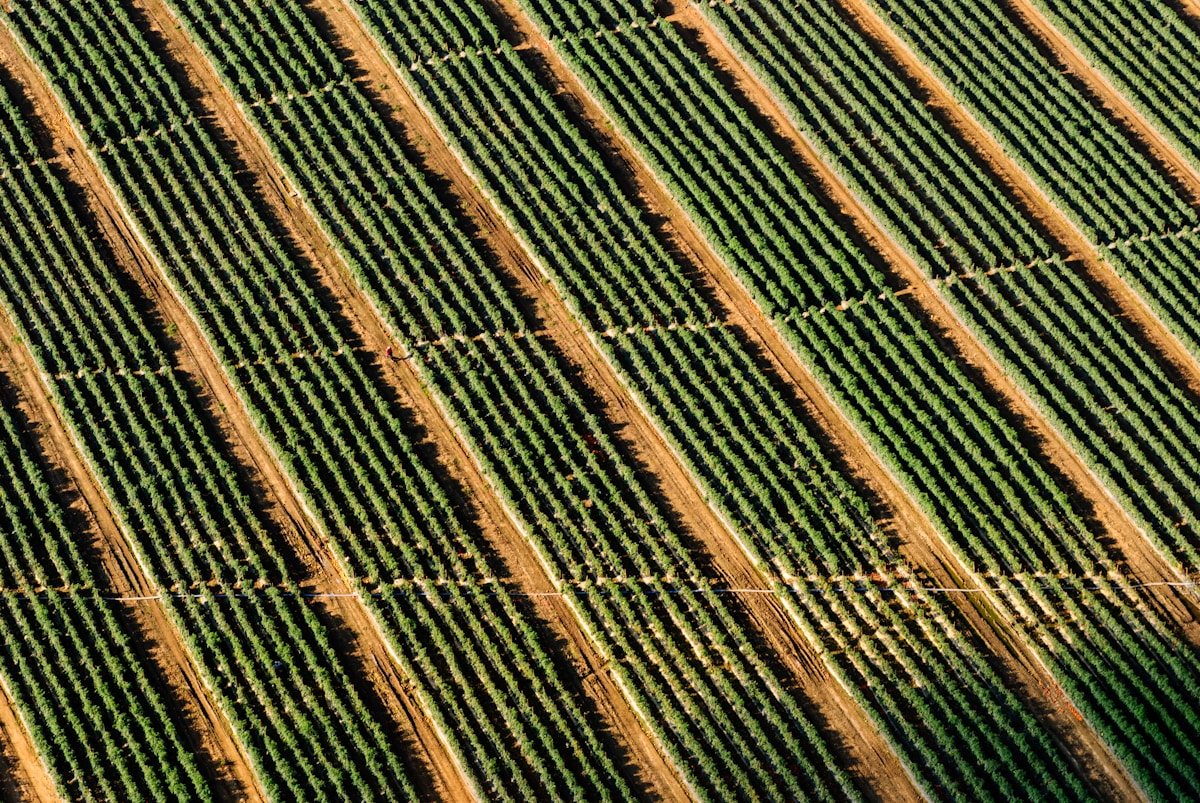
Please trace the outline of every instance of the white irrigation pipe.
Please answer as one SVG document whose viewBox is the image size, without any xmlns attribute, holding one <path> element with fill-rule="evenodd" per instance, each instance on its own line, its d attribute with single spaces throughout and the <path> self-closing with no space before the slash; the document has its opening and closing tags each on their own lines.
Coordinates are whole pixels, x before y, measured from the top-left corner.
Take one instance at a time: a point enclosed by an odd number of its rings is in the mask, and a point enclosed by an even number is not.
<svg viewBox="0 0 1200 803">
<path fill-rule="evenodd" d="M 882 593 L 984 593 L 1001 588 L 919 587 L 877 587 L 858 584 L 827 589 L 784 587 L 777 589 L 745 588 L 680 588 L 642 591 L 646 595 L 675 594 L 691 593 L 698 594 L 745 594 L 824 593 L 828 590 L 844 593 L 849 590 L 866 592 L 872 590 Z M 121 602 L 160 600 L 166 598 L 232 598 L 247 599 L 262 595 L 243 593 L 191 593 L 176 592 L 143 596 L 103 596 L 98 599 Z M 570 595 L 607 594 L 619 593 L 636 594 L 636 591 L 622 592 L 604 589 L 574 591 L 510 592 L 511 597 L 561 597 Z M 1195 588 L 1200 582 L 1186 581 L 1156 581 L 1152 582 L 1107 586 L 1115 590 L 1134 590 L 1153 587 Z M 287 592 L 282 596 L 309 599 L 359 598 L 365 595 L 360 592 L 305 592 L 299 593 Z M 454 592 L 448 591 L 413 591 L 416 596 L 449 595 Z M 1090 586 L 1078 590 L 1099 591 L 1102 586 Z M 382 597 L 384 592 L 370 592 L 369 596 Z M 1026 590 L 1018 585 L 1015 590 Z M 485 593 L 499 594 L 498 590 Z"/>
</svg>

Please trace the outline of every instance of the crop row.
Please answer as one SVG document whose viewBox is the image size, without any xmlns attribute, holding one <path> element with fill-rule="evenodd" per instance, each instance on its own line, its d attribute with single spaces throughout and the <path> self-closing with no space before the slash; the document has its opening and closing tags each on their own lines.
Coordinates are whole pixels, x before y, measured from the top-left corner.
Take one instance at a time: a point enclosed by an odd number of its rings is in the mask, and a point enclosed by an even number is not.
<svg viewBox="0 0 1200 803">
<path fill-rule="evenodd" d="M 389 326 L 397 335 L 557 579 L 606 584 L 609 578 L 669 576 L 689 580 L 705 576 L 679 530 L 639 484 L 634 464 L 613 441 L 563 359 L 540 339 L 513 335 L 536 328 L 536 322 L 518 312 L 518 299 L 504 288 L 504 275 L 480 253 L 441 203 L 380 114 L 354 86 L 341 83 L 341 66 L 297 2 L 233 12 L 217 2 L 174 7 L 240 97 L 259 129 Z M 694 788 L 716 797 L 773 793 L 799 797 L 820 778 L 820 787 L 850 787 L 797 701 L 743 635 L 731 600 L 710 595 L 663 595 L 652 585 L 633 595 L 578 594 L 572 602 L 603 649 L 614 658 L 625 687 Z M 350 210 L 342 204 L 347 196 L 371 200 Z M 288 58 L 303 53 L 304 68 L 291 69 Z M 445 345 L 415 346 L 431 338 Z M 312 87 L 336 87 L 316 94 Z"/>
<path fill-rule="evenodd" d="M 40 160 L 33 168 L 14 170 L 0 188 L 6 219 L 20 224 L 5 227 L 0 238 L 0 290 L 2 300 L 45 375 L 59 377 L 50 388 L 153 583 L 163 589 L 203 591 L 210 586 L 289 585 L 289 570 L 268 533 L 272 526 L 255 512 L 247 489 L 198 415 L 198 402 L 171 369 L 167 352 L 146 325 L 136 299 L 93 224 L 69 201 L 63 180 Z M 237 602 L 170 598 L 166 605 L 207 680 L 247 748 L 266 789 L 273 794 L 344 798 L 355 790 L 384 788 L 413 794 L 401 758 L 383 747 L 387 741 L 381 726 L 356 693 L 333 650 L 330 634 L 306 604 L 274 592 Z M 29 122 L 11 107 L 6 124 L 15 154 L 26 164 L 38 151 Z M 333 746 L 327 751 L 311 751 L 314 738 Z"/>
<path fill-rule="evenodd" d="M 45 467 L 38 462 L 14 404 L 0 392 L 0 542 L 0 673 L 59 791 L 64 797 L 108 800 L 203 796 L 210 790 L 168 710 L 168 704 L 158 688 L 152 684 L 125 628 L 108 603 L 101 601 L 91 568 L 79 548 L 77 534 L 70 530 L 63 505 L 53 494 Z M 10 99 L 4 95 L 5 113 L 11 110 Z M 3 163 L 7 164 L 11 151 L 5 147 Z"/>
<path fill-rule="evenodd" d="M 1102 248 L 1102 255 L 1193 354 L 1200 359 L 1200 324 L 1194 300 L 1193 267 L 1200 257 L 1197 239 L 1165 236 L 1198 225 L 1200 214 L 1142 154 L 1137 143 L 1112 120 L 1094 98 L 1059 69 L 998 1 L 940 4 L 936 10 L 915 0 L 869 0 L 905 42 L 1094 245 L 1103 246 L 1133 238 L 1133 247 Z M 1174 36 L 1170 42 L 1185 49 L 1168 59 L 1187 62 L 1186 42 Z"/>
<path fill-rule="evenodd" d="M 259 428 L 276 451 L 354 578 L 382 583 L 394 580 L 483 580 L 496 575 L 484 559 L 485 552 L 420 457 L 404 426 L 405 413 L 384 398 L 362 355 L 348 348 L 333 317 L 318 301 L 319 285 L 292 260 L 284 238 L 273 233 L 204 126 L 190 125 L 180 87 L 125 12 L 103 13 L 86 3 L 56 3 L 15 14 L 16 27 L 55 86 L 85 86 L 85 92 L 61 95 L 66 107 L 93 143 L 93 151 L 127 208 L 140 210 L 135 221 L 171 282 L 199 322 Z M 588 793 L 623 794 L 622 780 L 577 698 L 564 685 L 560 672 L 545 673 L 546 656 L 536 634 L 507 596 L 464 591 L 453 600 L 405 595 L 382 585 L 370 602 L 405 669 L 469 767 L 478 788 L 528 798 L 531 783 L 569 797 L 576 783 Z M 299 777 L 287 796 L 350 799 L 404 794 L 407 784 L 393 769 L 403 756 L 385 747 L 368 713 L 312 699 L 313 717 L 341 721 L 349 730 L 319 738 L 334 749 L 300 752 L 273 765 Z M 138 139 L 136 129 L 114 127 L 137 109 L 170 132 Z M 398 648 L 407 633 L 436 631 L 420 650 Z M 347 776 L 364 758 L 386 762 L 368 774 Z M 140 64 L 143 73 L 113 72 L 111 64 Z M 491 645 L 513 645 L 508 661 L 496 655 Z M 312 725 L 295 729 L 297 737 L 315 731 Z M 267 670 L 262 676 L 273 684 L 282 681 Z"/>
<path fill-rule="evenodd" d="M 409 63 L 419 52 L 465 50 L 465 56 L 416 65 L 408 77 L 411 86 L 547 271 L 716 504 L 774 575 L 819 578 L 879 570 L 897 582 L 912 575 L 867 519 L 867 508 L 800 417 L 756 363 L 749 348 L 724 327 L 687 326 L 717 317 L 683 266 L 669 257 L 605 168 L 596 151 L 511 47 L 487 48 L 497 35 L 481 30 L 477 41 L 457 42 L 458 28 L 444 22 L 448 45 L 422 43 L 415 52 L 403 37 L 407 31 L 432 29 L 437 12 L 377 3 L 356 5 L 398 63 Z M 983 659 L 953 626 L 954 613 L 942 600 L 925 599 L 911 611 L 890 597 L 852 603 L 835 595 L 813 595 L 796 605 L 798 619 L 828 653 L 830 662 L 862 702 L 922 781 L 985 796 L 987 782 L 963 778 L 962 765 L 1006 756 L 1004 748 L 985 757 L 979 744 L 1020 745 L 1043 738 L 1018 703 L 1004 688 Z M 1029 771 L 1054 776 L 1055 753 L 1042 751 L 1047 760 Z M 623 334 L 630 318 L 653 325 L 652 331 Z M 954 699 L 913 689 L 958 687 Z M 942 641 L 933 639 L 921 616 L 937 619 Z M 1020 746 L 1006 755 L 1011 759 L 1030 750 Z"/>
<path fill-rule="evenodd" d="M 1051 244 L 1034 231 L 1034 223 L 1005 196 L 1002 186 L 985 172 L 830 3 L 808 3 L 800 13 L 773 0 L 705 7 L 705 13 L 780 99 L 789 114 L 811 132 L 824 157 L 917 262 L 927 278 L 949 278 L 946 300 L 1081 454 L 1165 554 L 1184 566 L 1200 566 L 1200 547 L 1193 524 L 1200 513 L 1200 463 L 1191 445 L 1200 431 L 1200 409 L 1190 395 L 1169 378 L 1087 284 L 1077 262 L 1062 261 Z M 959 251 L 981 262 L 949 261 L 940 246 L 947 241 L 930 220 L 952 227 Z M 1031 270 L 987 272 L 988 264 L 1023 265 L 1020 242 L 1043 261 Z M 822 36 L 799 37 L 799 29 L 822 32 Z M 1007 252 L 994 250 L 999 241 L 1013 244 Z"/>
<path fill-rule="evenodd" d="M 842 313 L 776 315 L 777 324 L 896 475 L 902 479 L 965 562 L 1002 577 L 1032 572 L 1107 573 L 1114 559 L 1071 503 L 1069 490 L 1033 457 L 1018 431 L 938 343 L 928 324 L 897 298 L 861 303 Z M 827 283 L 830 265 L 864 278 L 877 273 L 849 248 L 833 260 L 817 262 L 796 242 L 785 275 L 778 279 L 760 265 L 744 263 L 750 247 L 736 254 L 723 243 L 728 232 L 761 230 L 782 238 L 786 230 L 736 194 L 698 193 L 695 187 L 744 188 L 749 197 L 782 195 L 789 186 L 799 209 L 810 192 L 670 24 L 642 22 L 636 29 L 563 38 L 554 44 L 735 271 L 760 300 L 777 296 L 771 285 L 812 286 Z M 1133 655 L 1128 631 L 1109 631 L 1087 613 L 1104 605 L 1142 606 L 1142 594 L 1109 590 L 1086 592 L 1082 618 L 1061 616 L 1061 602 L 1043 596 L 1033 605 L 1007 591 L 994 596 L 1013 620 L 1023 625 L 1048 666 L 1107 740 L 1123 755 L 1136 756 L 1138 743 L 1196 744 L 1191 717 L 1159 703 L 1168 690 L 1152 671 L 1114 677 L 1099 693 L 1067 674 L 1065 658 L 1099 669 L 1111 654 Z M 1163 623 L 1150 618 L 1136 637 L 1174 684 L 1194 684 L 1194 673 L 1176 673 L 1172 661 L 1196 662 Z M 1196 776 L 1184 762 L 1165 775 L 1134 759 L 1138 780 L 1173 791 L 1192 788 Z M 1127 729 L 1112 724 L 1133 721 Z M 828 226 L 820 217 L 812 225 Z"/>
</svg>

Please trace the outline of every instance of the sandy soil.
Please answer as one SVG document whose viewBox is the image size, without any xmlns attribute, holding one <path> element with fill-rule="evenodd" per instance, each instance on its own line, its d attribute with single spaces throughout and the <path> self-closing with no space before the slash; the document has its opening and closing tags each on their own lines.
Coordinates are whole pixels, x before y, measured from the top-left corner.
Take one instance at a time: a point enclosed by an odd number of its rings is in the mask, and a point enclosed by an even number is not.
<svg viewBox="0 0 1200 803">
<path fill-rule="evenodd" d="M 1025 211 L 1037 221 L 1070 262 L 1082 267 L 1102 299 L 1126 319 L 1144 345 L 1175 380 L 1195 393 L 1200 393 L 1200 364 L 1164 325 L 1137 294 L 1117 275 L 1109 264 L 1100 260 L 1095 247 L 1048 198 L 995 140 L 932 74 L 900 39 L 893 34 L 864 2 L 846 2 L 846 10 L 872 38 L 884 46 L 912 83 L 919 85 L 942 121 L 983 160 Z"/>
<path fill-rule="evenodd" d="M 177 348 L 175 355 L 180 369 L 190 377 L 210 421 L 218 428 L 225 447 L 256 492 L 256 501 L 267 511 L 283 541 L 277 547 L 300 571 L 306 590 L 344 594 L 352 588 L 296 491 L 252 423 L 197 325 L 154 262 L 129 217 L 77 140 L 68 149 L 81 173 L 80 180 L 101 210 L 98 215 L 106 227 L 106 232 L 127 268 L 166 325 Z M 417 782 L 426 786 L 429 797 L 465 798 L 460 774 L 455 768 L 445 769 L 447 761 L 441 743 L 425 718 L 419 719 L 417 732 L 397 726 L 398 738 L 406 744 L 420 745 L 426 754 L 413 757 L 420 765 Z M 185 63 L 190 74 L 215 79 L 205 61 L 188 62 L 197 55 L 169 18 L 158 17 L 169 54 Z M 403 686 L 389 687 L 382 675 L 365 673 L 355 678 L 391 707 L 420 710 L 413 700 L 393 701 L 394 694 L 409 690 Z M 367 642 L 380 637 L 375 627 L 364 627 L 365 607 L 354 601 L 362 616 L 345 616 L 357 639 Z M 155 4 L 133 4 L 149 18 L 167 13 Z M 55 128 L 70 129 L 67 119 L 60 116 Z M 386 648 L 374 644 L 375 651 L 382 654 Z M 201 94 L 209 101 L 213 94 Z"/>
<path fill-rule="evenodd" d="M 40 447 L 59 493 L 76 515 L 74 523 L 91 542 L 91 555 L 102 571 L 97 579 L 107 593 L 123 596 L 151 596 L 157 593 L 118 526 L 89 468 L 75 449 L 72 437 L 46 392 L 32 359 L 18 341 L 7 317 L 0 320 L 0 370 L 18 386 L 18 407 L 37 430 Z M 263 799 L 236 741 L 230 736 L 228 723 L 219 715 L 164 608 L 158 600 L 124 604 L 131 616 L 133 628 L 130 634 L 137 650 L 150 658 L 145 668 L 182 724 L 186 723 L 189 743 L 198 756 L 202 769 L 221 799 Z"/>
<path fill-rule="evenodd" d="M 51 803 L 60 799 L 56 792 L 52 781 L 40 759 L 27 731 L 21 721 L 6 690 L 0 686 L 0 799 L 9 803 Z"/>
<path fill-rule="evenodd" d="M 154 302 L 156 314 L 173 330 L 178 368 L 192 377 L 210 420 L 216 422 L 226 446 L 261 498 L 288 545 L 283 551 L 295 553 L 296 561 L 308 570 L 305 586 L 315 591 L 345 592 L 350 588 L 325 544 L 317 534 L 292 488 L 258 436 L 195 323 L 156 268 L 137 233 L 72 130 L 69 122 L 48 93 L 39 97 L 39 109 L 52 110 L 53 114 L 44 113 L 48 128 L 65 142 L 59 144 L 64 163 L 70 164 L 73 176 L 85 189 L 109 241 L 144 294 Z M 458 771 L 433 770 L 445 761 L 422 761 L 431 780 L 430 796 L 464 799 Z M 221 765 L 231 769 L 246 797 L 262 797 L 247 759 L 230 754 Z M 405 732 L 400 738 L 431 748 L 440 755 L 441 744 L 424 719 L 419 722 L 425 726 L 418 739 Z M 172 668 L 189 687 L 199 690 L 203 685 L 190 662 Z M 215 735 L 227 749 L 237 744 L 222 715 L 222 732 Z M 181 645 L 164 638 L 168 655 L 183 656 Z M 208 698 L 200 707 L 210 723 L 217 710 Z M 384 700 L 405 688 L 380 686 Z M 202 716 L 190 718 L 199 724 L 207 720 Z M 373 679 L 382 684 L 383 678 L 376 674 Z M 435 780 L 443 776 L 452 780 L 444 782 Z M 377 637 L 373 629 L 364 632 Z M 410 699 L 409 708 L 417 709 Z"/>
<path fill-rule="evenodd" d="M 1190 23 L 1195 27 L 1200 26 L 1200 0 L 1178 0 L 1178 4 L 1182 13 L 1191 16 Z"/>
</svg>

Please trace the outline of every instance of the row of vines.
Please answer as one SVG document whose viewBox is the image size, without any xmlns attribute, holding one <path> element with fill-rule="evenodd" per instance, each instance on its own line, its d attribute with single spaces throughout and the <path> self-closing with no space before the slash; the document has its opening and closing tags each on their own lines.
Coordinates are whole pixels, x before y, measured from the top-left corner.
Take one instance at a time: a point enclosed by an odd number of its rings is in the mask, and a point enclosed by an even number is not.
<svg viewBox="0 0 1200 803">
<path fill-rule="evenodd" d="M 1070 780 L 1063 786 L 1056 752 L 967 638 L 955 630 L 952 605 L 934 597 L 808 593 L 813 580 L 833 592 L 829 578 L 879 571 L 894 592 L 914 571 L 889 549 L 869 519 L 866 506 L 803 420 L 757 364 L 749 347 L 725 327 L 705 325 L 720 315 L 636 212 L 578 126 L 539 82 L 536 72 L 490 26 L 467 31 L 460 20 L 483 18 L 484 7 L 462 1 L 438 13 L 378 2 L 354 4 L 398 64 L 411 69 L 406 80 L 553 279 L 571 307 L 667 435 L 716 504 L 775 578 L 798 578 L 805 593 L 791 599 L 798 620 L 825 650 L 833 667 L 897 747 L 923 785 L 978 797 L 1019 795 L 1005 779 L 994 784 L 969 767 L 1002 761 L 1005 775 L 1024 771 L 1070 796 Z M 868 284 L 841 285 L 831 264 L 829 285 L 806 296 L 812 305 L 867 289 Z M 822 234 L 794 218 L 794 231 Z M 1045 763 L 1025 764 L 1032 751 Z M 440 25 L 441 41 L 430 38 Z"/>
<path fill-rule="evenodd" d="M 128 631 L 111 602 L 101 599 L 92 568 L 82 550 L 61 503 L 52 492 L 47 469 L 38 459 L 24 420 L 11 397 L 0 389 L 0 542 L 0 674 L 63 798 L 101 800 L 188 798 L 208 794 L 207 783 L 171 715 L 168 702 L 149 678 Z M 11 165 L 11 140 L 5 136 L 3 164 Z M 4 96 L 5 113 L 12 109 Z"/>
<path fill-rule="evenodd" d="M 219 702 L 223 705 L 269 793 L 342 799 L 363 788 L 414 794 L 401 758 L 388 749 L 384 728 L 362 702 L 335 655 L 331 634 L 307 605 L 292 595 L 297 589 L 282 547 L 251 501 L 251 491 L 222 452 L 199 415 L 196 398 L 173 369 L 167 350 L 149 327 L 128 280 L 102 245 L 94 224 L 68 199 L 68 186 L 46 161 L 27 117 L 10 103 L 5 123 L 12 167 L 0 188 L 6 219 L 21 223 L 4 229 L 0 243 L 0 298 L 51 384 L 50 389 L 155 586 L 168 592 L 165 603 Z M 260 596 L 221 593 L 267 586 Z M 187 753 L 178 751 L 176 775 L 187 768 Z M 116 791 L 108 799 L 141 798 L 141 794 Z M 315 738 L 332 746 L 330 750 L 312 751 Z"/>
<path fill-rule="evenodd" d="M 1195 710 L 1177 707 L 1178 689 L 1195 685 L 1195 656 L 1164 623 L 1145 613 L 1145 596 L 1104 583 L 1095 591 L 1065 577 L 1105 576 L 1117 570 L 1116 559 L 1073 505 L 1068 489 L 1037 460 L 1012 423 L 943 349 L 921 318 L 894 296 L 853 304 L 844 312 L 807 312 L 815 297 L 829 302 L 828 289 L 839 285 L 882 292 L 890 282 L 855 245 L 780 153 L 671 24 L 639 16 L 634 5 L 598 11 L 604 31 L 574 31 L 550 5 L 529 2 L 530 12 L 614 121 L 702 229 L 875 448 L 913 493 L 966 563 L 998 584 L 997 599 L 1011 620 L 1019 623 L 1069 696 L 1146 787 L 1168 796 L 1196 788 L 1197 774 L 1184 758 L 1197 743 Z M 1044 585 L 1013 582 L 1019 576 L 1047 576 Z M 1015 243 L 1032 228 L 1022 225 L 1004 235 Z"/>
<path fill-rule="evenodd" d="M 520 310 L 518 297 L 506 288 L 503 273 L 478 248 L 431 189 L 401 140 L 356 85 L 348 83 L 330 46 L 298 1 L 234 11 L 221 2 L 171 4 L 235 92 L 356 277 L 438 397 L 559 582 L 576 591 L 571 602 L 614 665 L 630 695 L 693 789 L 707 798 L 859 796 L 783 678 L 745 637 L 732 597 L 663 591 L 707 583 L 710 578 L 676 526 L 639 482 L 636 466 L 611 437 L 566 363 L 542 338 L 528 336 L 538 323 Z"/>
</svg>

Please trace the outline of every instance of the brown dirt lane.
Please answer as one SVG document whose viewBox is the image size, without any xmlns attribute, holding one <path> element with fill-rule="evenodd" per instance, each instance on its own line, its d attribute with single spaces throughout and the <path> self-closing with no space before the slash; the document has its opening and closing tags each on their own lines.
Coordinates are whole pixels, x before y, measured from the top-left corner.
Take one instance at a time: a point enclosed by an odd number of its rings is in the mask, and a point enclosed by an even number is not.
<svg viewBox="0 0 1200 803">
<path fill-rule="evenodd" d="M 0 679 L 0 799 L 9 803 L 51 803 L 61 799 L 55 791 L 54 784 L 41 761 L 27 731 L 21 721 L 7 691 Z"/>
<path fill-rule="evenodd" d="M 1178 0 L 1178 4 L 1181 14 L 1190 15 L 1191 19 L 1190 21 L 1194 28 L 1200 24 L 1200 0 Z"/>
<path fill-rule="evenodd" d="M 487 234 L 487 242 L 526 297 L 534 301 L 546 335 L 580 372 L 607 419 L 618 428 L 619 437 L 657 486 L 660 495 L 700 545 L 717 574 L 732 587 L 766 589 L 770 586 L 713 510 L 707 504 L 678 459 L 629 390 L 602 357 L 530 255 L 456 155 L 419 104 L 396 80 L 404 75 L 390 65 L 351 14 L 333 0 L 314 0 L 343 43 L 348 43 L 381 100 L 399 112 L 402 122 L 436 171 L 450 178 L 456 192 Z M 911 799 L 917 795 L 877 731 L 846 695 L 776 598 L 757 594 L 738 599 L 742 617 L 778 657 L 843 746 L 855 769 L 883 799 Z M 511 18 L 515 9 L 505 9 Z"/>
<path fill-rule="evenodd" d="M 310 215 L 263 142 L 198 49 L 184 35 L 167 8 L 155 0 L 138 0 L 135 4 L 165 38 L 168 52 L 185 67 L 201 102 L 228 138 L 230 151 L 249 169 L 277 219 L 293 236 L 304 260 L 314 269 L 344 322 L 364 349 L 377 356 L 378 375 L 403 408 L 412 414 L 417 429 L 425 433 L 426 443 L 438 456 L 440 469 L 476 514 L 489 544 L 495 549 L 503 567 L 502 574 L 524 592 L 554 591 L 554 586 L 538 559 L 507 514 L 460 437 L 421 382 L 411 361 L 381 359 L 385 348 L 396 343 L 314 219 Z M 556 598 L 538 598 L 534 617 L 553 641 L 568 645 L 580 674 L 567 682 L 592 692 L 607 736 L 615 740 L 628 756 L 628 769 L 650 798 L 684 799 L 688 797 L 651 743 L 607 671 L 597 671 L 605 665 L 573 615 Z M 346 602 L 330 602 L 331 614 L 350 624 L 360 640 L 359 659 L 375 669 L 374 676 L 389 689 L 409 689 L 369 614 Z M 426 757 L 441 782 L 441 798 L 462 799 L 471 795 L 448 750 L 423 736 Z M 422 733 L 432 727 L 422 707 L 411 699 L 392 700 L 388 706 L 413 722 L 420 719 Z M 376 637 L 363 642 L 369 627 Z"/>
<path fill-rule="evenodd" d="M 881 464 L 721 260 L 628 143 L 612 133 L 599 134 L 628 167 L 633 181 L 656 215 L 667 219 L 677 238 L 730 312 L 730 318 L 767 356 L 776 369 L 813 410 L 853 471 L 883 501 L 906 558 L 940 583 L 959 587 L 977 584 L 889 471 Z M 1120 797 L 1134 794 L 1130 780 L 1096 735 L 1063 706 L 1063 695 L 1036 656 L 983 595 L 967 595 L 959 609 L 999 661 L 1002 673 L 1023 693 L 1043 721 L 1074 757 L 1081 771 L 1107 796 Z M 769 117 L 773 125 L 845 209 L 865 217 L 862 209 L 820 162 L 765 91 L 693 9 L 681 3 L 673 3 L 667 17 L 687 28 L 746 96 Z M 569 91 L 597 132 L 612 132 L 614 126 L 529 23 L 523 24 L 521 31 L 547 59 L 558 82 Z M 937 310 L 941 302 L 930 303 L 931 291 L 917 272 L 905 292 Z M 955 332 L 957 323 L 939 315 L 944 331 Z M 510 15 L 518 14 L 510 0 L 503 0 Z"/>
<path fill-rule="evenodd" d="M 255 493 L 255 501 L 268 514 L 287 545 L 283 549 L 291 563 L 298 565 L 307 590 L 334 593 L 350 590 L 327 547 L 314 530 L 309 516 L 279 467 L 262 442 L 195 323 L 163 277 L 120 204 L 36 68 L 20 55 L 7 29 L 0 26 L 0 53 L 5 65 L 17 71 L 57 152 L 57 159 L 84 194 L 87 205 L 118 260 L 153 309 L 148 315 L 158 321 L 174 349 L 175 370 L 181 371 L 224 448 Z M 446 759 L 440 742 L 426 718 L 393 720 L 396 740 L 422 748 L 413 754 L 422 767 L 416 780 L 430 798 L 460 800 L 470 798 L 456 768 Z M 264 799 L 248 760 L 241 752 L 226 718 L 207 694 L 197 701 L 200 715 L 190 719 L 199 725 L 208 724 L 214 741 L 226 750 L 221 765 L 235 776 L 239 799 Z M 157 630 L 170 625 L 162 606 L 141 607 L 135 615 L 155 637 L 159 654 L 176 663 L 168 668 L 167 676 L 198 693 L 206 687 L 176 633 Z M 397 694 L 413 695 L 410 685 L 388 684 L 385 676 L 365 671 L 354 676 L 365 699 L 379 701 L 382 710 L 420 710 L 412 699 L 396 699 Z M 378 635 L 372 628 L 346 632 L 363 624 L 361 617 L 322 618 L 337 642 L 346 643 L 369 642 Z M 113 543 L 127 546 L 118 532 Z M 376 653 L 385 654 L 383 646 L 371 644 Z M 115 562 L 118 567 L 131 564 L 125 559 Z"/>
<path fill-rule="evenodd" d="M 980 155 L 1024 207 L 1082 265 L 1104 301 L 1120 312 L 1134 329 L 1146 350 L 1183 386 L 1193 394 L 1200 393 L 1200 366 L 1108 265 L 1100 261 L 1094 248 L 1007 155 L 990 135 L 956 100 L 863 0 L 842 0 L 842 4 L 868 36 L 885 48 L 910 81 L 917 84 L 935 102 L 944 119 L 971 149 Z M 1054 463 L 1085 496 L 1107 534 L 1116 540 L 1117 550 L 1128 565 L 1129 573 L 1140 582 L 1177 581 L 1184 578 L 1159 554 L 1099 480 L 1036 411 L 1035 407 L 994 363 L 984 371 L 991 385 L 998 389 L 1045 445 Z M 1191 595 L 1179 589 L 1158 588 L 1150 594 L 1192 643 L 1200 643 L 1200 627 L 1196 621 L 1197 609 Z M 976 369 L 992 361 L 977 343 L 966 353 Z M 909 263 L 904 272 L 915 285 L 921 274 Z M 974 341 L 963 326 L 960 342 Z M 944 312 L 953 317 L 952 309 L 943 303 Z M 925 295 L 936 295 L 935 289 Z"/>
<path fill-rule="evenodd" d="M 1160 361 L 1165 361 L 1178 379 L 1186 383 L 1193 393 L 1200 393 L 1200 356 L 1192 355 L 1140 297 L 1120 278 L 1110 264 L 1101 260 L 1095 248 L 1003 152 L 999 146 L 947 93 L 943 101 L 954 117 L 966 117 L 960 125 L 979 129 L 971 132 L 970 140 L 988 143 L 985 149 L 989 159 L 1003 166 L 1003 175 L 1012 183 L 1020 185 L 1020 195 L 1035 207 L 1037 213 L 1057 238 L 1082 260 L 1090 278 L 1126 314 L 1141 336 L 1156 348 Z M 1194 206 L 1200 206 L 1200 174 L 1083 56 L 1029 0 L 1008 0 L 1009 7 L 1072 74 L 1085 83 L 1110 113 L 1150 150 L 1152 156 L 1174 179 Z"/>
</svg>

